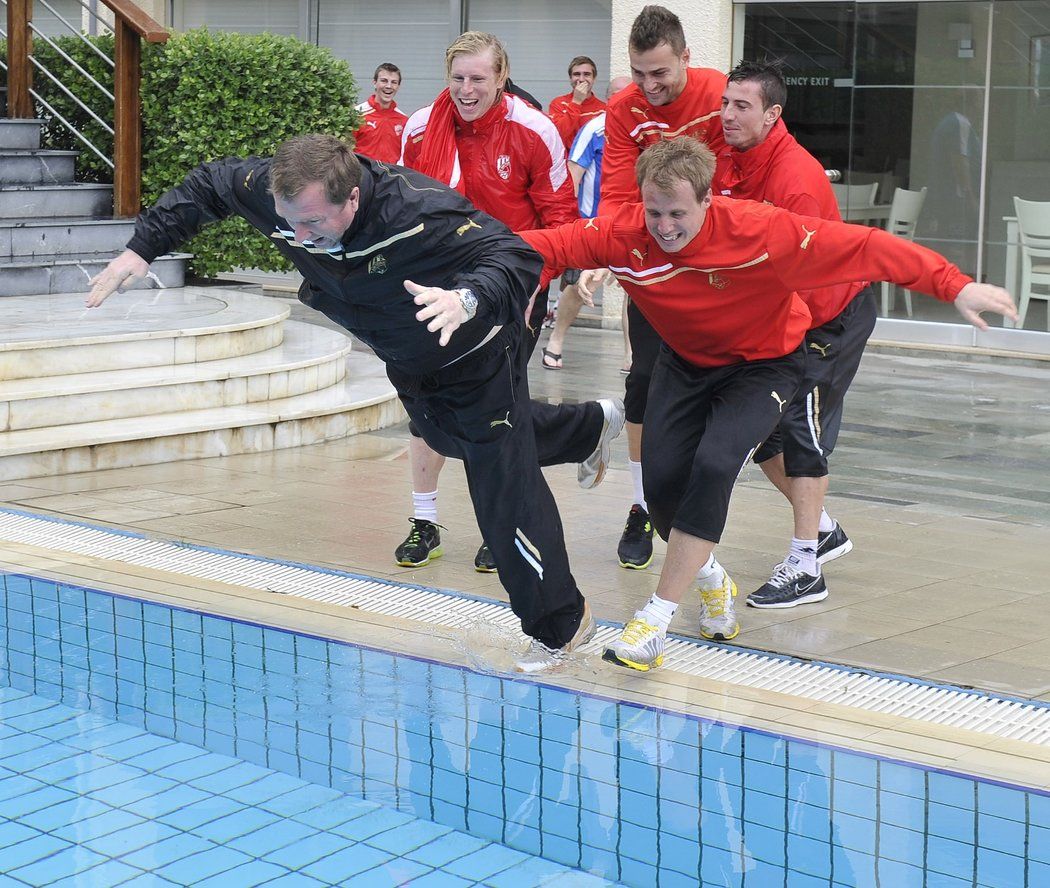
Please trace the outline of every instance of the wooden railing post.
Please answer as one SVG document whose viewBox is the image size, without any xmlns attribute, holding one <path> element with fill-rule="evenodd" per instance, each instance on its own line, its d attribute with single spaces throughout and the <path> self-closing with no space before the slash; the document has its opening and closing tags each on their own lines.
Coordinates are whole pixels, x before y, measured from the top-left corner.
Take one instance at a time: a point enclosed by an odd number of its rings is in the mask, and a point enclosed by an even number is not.
<svg viewBox="0 0 1050 888">
<path fill-rule="evenodd" d="M 8 108 L 7 113 L 8 117 L 29 119 L 35 117 L 30 91 L 32 83 L 32 74 L 29 58 L 31 51 L 32 40 L 29 24 L 32 18 L 32 0 L 7 0 L 8 68 Z"/>
<path fill-rule="evenodd" d="M 114 214 L 119 217 L 136 216 L 141 207 L 141 172 L 140 90 L 141 72 L 141 44 L 139 34 L 132 29 L 124 18 L 118 16 L 115 25 L 115 52 L 114 93 L 115 97 L 114 132 Z"/>
</svg>

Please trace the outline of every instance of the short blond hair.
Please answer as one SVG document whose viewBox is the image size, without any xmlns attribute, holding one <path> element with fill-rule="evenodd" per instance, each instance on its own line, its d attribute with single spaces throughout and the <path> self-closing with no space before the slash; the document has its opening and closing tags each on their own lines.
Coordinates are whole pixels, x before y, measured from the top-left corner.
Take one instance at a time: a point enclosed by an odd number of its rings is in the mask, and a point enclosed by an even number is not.
<svg viewBox="0 0 1050 888">
<path fill-rule="evenodd" d="M 703 200 L 710 190 L 715 168 L 715 156 L 707 146 L 690 137 L 681 137 L 676 139 L 658 142 L 643 151 L 636 163 L 636 176 L 639 189 L 648 183 L 666 193 L 671 193 L 679 182 L 684 181 L 692 187 L 698 200 Z"/>
<path fill-rule="evenodd" d="M 493 52 L 496 78 L 497 82 L 504 82 L 510 73 L 509 57 L 505 47 L 498 37 L 489 33 L 477 31 L 467 31 L 460 35 L 448 48 L 445 55 L 446 79 L 451 81 L 451 70 L 454 59 L 462 55 L 475 55 L 480 54 L 489 49 Z"/>
</svg>

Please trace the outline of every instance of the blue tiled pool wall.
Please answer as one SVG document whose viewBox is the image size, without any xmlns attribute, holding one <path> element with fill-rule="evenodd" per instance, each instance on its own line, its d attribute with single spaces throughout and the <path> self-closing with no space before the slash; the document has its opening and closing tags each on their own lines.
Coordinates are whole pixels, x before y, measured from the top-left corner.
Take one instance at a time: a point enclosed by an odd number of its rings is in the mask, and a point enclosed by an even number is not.
<svg viewBox="0 0 1050 888">
<path fill-rule="evenodd" d="M 138 727 L 369 799 L 552 860 L 633 885 L 789 886 L 926 886 L 944 888 L 1050 885 L 1050 799 L 1040 794 L 583 695 L 169 608 L 33 578 L 7 575 L 0 625 L 5 643 L 0 682 Z"/>
</svg>

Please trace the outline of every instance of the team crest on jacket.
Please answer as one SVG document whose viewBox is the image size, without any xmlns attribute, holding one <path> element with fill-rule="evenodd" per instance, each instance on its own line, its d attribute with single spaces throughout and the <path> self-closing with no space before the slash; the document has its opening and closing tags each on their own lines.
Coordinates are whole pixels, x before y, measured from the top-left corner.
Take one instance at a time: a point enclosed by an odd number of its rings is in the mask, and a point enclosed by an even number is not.
<svg viewBox="0 0 1050 888">
<path fill-rule="evenodd" d="M 388 269 L 387 262 L 385 258 L 382 254 L 377 254 L 368 262 L 368 274 L 372 274 L 383 275 Z"/>
<path fill-rule="evenodd" d="M 711 286 L 719 290 L 723 290 L 729 285 L 729 281 L 727 279 L 720 276 L 716 273 L 709 273 L 709 282 Z"/>
<path fill-rule="evenodd" d="M 504 180 L 508 180 L 511 172 L 511 160 L 509 155 L 498 155 L 496 165 L 498 175 Z"/>
<path fill-rule="evenodd" d="M 402 124 L 398 124 L 394 126 L 394 131 L 397 136 L 401 136 L 404 128 Z"/>
</svg>

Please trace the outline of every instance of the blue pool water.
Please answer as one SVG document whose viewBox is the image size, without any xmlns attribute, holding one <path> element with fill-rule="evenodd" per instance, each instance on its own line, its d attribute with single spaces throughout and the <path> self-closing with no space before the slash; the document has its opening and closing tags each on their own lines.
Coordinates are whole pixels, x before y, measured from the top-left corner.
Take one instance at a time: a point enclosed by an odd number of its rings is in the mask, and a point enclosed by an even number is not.
<svg viewBox="0 0 1050 888">
<path fill-rule="evenodd" d="M 1050 885 L 1050 797 L 1041 793 L 567 691 L 21 576 L 6 575 L 0 620 L 0 885 L 308 885 L 668 886 L 1008 888 Z"/>
</svg>

